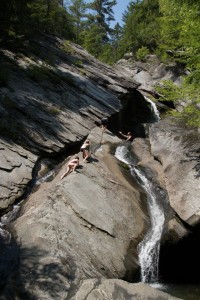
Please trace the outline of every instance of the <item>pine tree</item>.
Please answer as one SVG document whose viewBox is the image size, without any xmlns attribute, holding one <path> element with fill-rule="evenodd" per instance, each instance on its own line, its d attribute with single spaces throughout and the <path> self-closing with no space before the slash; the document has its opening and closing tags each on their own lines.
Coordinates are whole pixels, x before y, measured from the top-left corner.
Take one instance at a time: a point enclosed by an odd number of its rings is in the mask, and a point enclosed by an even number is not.
<svg viewBox="0 0 200 300">
<path fill-rule="evenodd" d="M 75 42 L 78 43 L 82 44 L 82 33 L 84 30 L 84 22 L 85 24 L 84 18 L 86 18 L 86 14 L 87 6 L 86 2 L 83 0 L 71 0 L 71 2 L 68 8 L 70 14 L 71 14 L 75 30 Z"/>
<path fill-rule="evenodd" d="M 122 52 L 130 52 L 136 53 L 139 48 L 145 47 L 149 49 L 150 51 L 154 51 L 157 47 L 159 40 L 160 31 L 159 30 L 159 22 L 158 22 L 160 14 L 159 9 L 159 5 L 158 0 L 145 0 L 143 1 L 137 1 L 131 2 L 127 8 L 127 11 L 124 13 L 123 18 L 124 23 L 123 34 L 120 47 L 125 50 Z"/>
<path fill-rule="evenodd" d="M 3 24 L 3 35 L 8 37 L 13 36 L 21 35 L 22 36 L 29 36 L 33 34 L 37 34 L 41 32 L 45 32 L 59 35 L 60 36 L 64 36 L 70 38 L 73 36 L 72 24 L 70 24 L 70 16 L 66 10 L 63 6 L 63 2 L 59 0 L 1 0 L 0 5 L 0 12 L 1 24 Z"/>
<path fill-rule="evenodd" d="M 102 42 L 104 33 L 103 33 L 101 28 L 96 24 L 93 24 L 85 31 L 84 36 L 84 43 L 83 45 L 86 50 L 90 53 L 96 57 L 99 57 L 102 52 L 103 46 Z"/>
<path fill-rule="evenodd" d="M 88 6 L 89 10 L 94 12 L 88 14 L 88 31 L 85 37 L 84 45 L 89 52 L 92 49 L 92 54 L 98 57 L 98 56 L 102 51 L 103 47 L 109 40 L 109 34 L 110 34 L 112 30 L 110 26 L 110 21 L 114 21 L 114 16 L 113 11 L 112 9 L 115 4 L 116 6 L 116 0 L 111 1 L 105 0 L 96 0 L 91 3 L 88 4 Z M 90 45 L 90 42 L 95 43 L 96 47 L 94 50 L 94 45 Z M 98 37 L 93 37 L 92 38 L 93 34 L 98 34 Z"/>
</svg>

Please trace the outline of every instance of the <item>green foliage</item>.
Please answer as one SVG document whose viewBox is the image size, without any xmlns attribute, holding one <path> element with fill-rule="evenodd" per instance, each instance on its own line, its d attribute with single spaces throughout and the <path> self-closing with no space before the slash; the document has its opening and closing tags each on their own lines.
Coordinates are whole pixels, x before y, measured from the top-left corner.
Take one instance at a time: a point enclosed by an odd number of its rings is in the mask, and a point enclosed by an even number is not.
<svg viewBox="0 0 200 300">
<path fill-rule="evenodd" d="M 185 104 L 185 105 L 182 110 L 182 111 L 171 110 L 170 113 L 172 115 L 179 119 L 183 120 L 187 125 L 195 126 L 199 127 L 200 125 L 200 86 L 196 87 L 193 83 L 191 85 L 190 79 L 186 77 L 183 82 L 182 86 L 178 86 L 176 85 L 171 81 L 163 81 L 162 85 L 158 85 L 156 88 L 157 92 L 161 94 L 163 98 L 160 98 L 160 101 L 171 101 L 175 103 L 175 106 L 177 102 L 182 100 Z"/>
<path fill-rule="evenodd" d="M 94 1 L 88 4 L 88 8 L 94 13 L 88 13 L 88 26 L 85 31 L 84 34 L 85 34 L 83 42 L 83 46 L 92 54 L 98 58 L 99 58 L 102 53 L 103 49 L 103 46 L 109 43 L 109 35 L 111 34 L 112 30 L 110 26 L 110 21 L 114 21 L 113 10 L 113 6 L 116 5 L 116 0 L 111 1 L 105 0 L 94 0 Z"/>
<path fill-rule="evenodd" d="M 102 61 L 103 62 L 107 63 L 111 65 L 116 62 L 116 50 L 112 45 L 107 43 L 108 44 L 105 44 L 102 48 L 102 52 L 98 55 L 98 59 Z"/>
<path fill-rule="evenodd" d="M 124 53 L 132 51 L 135 54 L 138 49 L 142 47 L 146 47 L 152 52 L 157 47 L 159 39 L 159 27 L 158 18 L 160 14 L 158 0 L 150 0 L 148 1 L 135 1 L 130 3 L 123 17 L 125 24 L 122 38 L 120 42 L 122 48 Z"/>
<path fill-rule="evenodd" d="M 71 2 L 68 8 L 70 15 L 71 13 L 73 26 L 74 27 L 75 37 L 74 39 L 76 43 L 82 43 L 82 32 L 84 31 L 85 27 L 85 22 L 87 6 L 86 2 L 83 0 L 71 0 Z"/>
<path fill-rule="evenodd" d="M 80 60 L 75 60 L 74 63 L 75 66 L 79 68 L 83 68 L 83 66 L 84 66 L 82 61 Z"/>
<path fill-rule="evenodd" d="M 74 50 L 72 46 L 71 45 L 69 40 L 65 40 L 61 48 L 61 49 L 67 53 L 72 54 L 74 54 Z"/>
<path fill-rule="evenodd" d="M 164 81 L 155 87 L 155 89 L 162 97 L 160 100 L 176 102 L 177 101 L 183 99 L 183 94 L 182 89 L 180 86 L 176 85 L 170 80 L 164 80 Z"/>
<path fill-rule="evenodd" d="M 34 0 L 36 1 L 28 0 L 2 0 L 0 3 L 0 14 L 1 24 L 3 24 L 3 36 L 9 39 L 12 32 L 13 37 L 15 35 L 21 34 L 29 37 L 36 34 L 40 32 L 55 34 L 60 36 L 72 38 L 74 33 L 73 32 L 72 20 L 71 17 L 64 7 L 60 5 L 60 0 Z"/>
<path fill-rule="evenodd" d="M 142 47 L 138 49 L 136 53 L 136 56 L 137 60 L 146 61 L 146 57 L 149 53 L 149 49 L 146 47 Z"/>
<path fill-rule="evenodd" d="M 85 49 L 96 57 L 99 57 L 100 53 L 101 55 L 103 45 L 102 42 L 104 34 L 104 33 L 100 27 L 96 24 L 93 24 L 85 33 L 85 38 L 84 43 L 83 45 Z"/>
<path fill-rule="evenodd" d="M 188 106 L 184 108 L 182 112 L 179 112 L 175 111 L 171 112 L 171 115 L 175 116 L 178 119 L 182 120 L 188 125 L 196 127 L 200 127 L 200 103 L 198 106 L 194 106 L 194 102 L 193 104 L 189 105 Z"/>
</svg>

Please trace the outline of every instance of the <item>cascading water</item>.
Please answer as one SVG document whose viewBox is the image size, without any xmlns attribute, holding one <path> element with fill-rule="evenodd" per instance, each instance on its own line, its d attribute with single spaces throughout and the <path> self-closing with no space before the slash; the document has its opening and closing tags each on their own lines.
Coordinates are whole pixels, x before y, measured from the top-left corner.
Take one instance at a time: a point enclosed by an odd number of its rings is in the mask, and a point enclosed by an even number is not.
<svg viewBox="0 0 200 300">
<path fill-rule="evenodd" d="M 15 219 L 18 212 L 20 208 L 20 204 L 16 205 L 14 205 L 12 210 L 9 212 L 3 215 L 0 219 L 0 238 L 1 238 L 8 243 L 10 242 L 11 238 L 11 233 L 7 231 L 4 227 L 10 223 L 11 221 Z"/>
<path fill-rule="evenodd" d="M 116 148 L 115 157 L 119 160 L 129 165 L 131 174 L 135 177 L 139 179 L 140 183 L 143 187 L 147 194 L 147 201 L 151 223 L 151 227 L 138 247 L 139 253 L 139 258 L 141 269 L 141 281 L 144 282 L 154 283 L 158 281 L 158 265 L 159 259 L 160 241 L 162 234 L 165 219 L 164 216 L 164 212 L 161 206 L 159 205 L 158 200 L 153 190 L 154 190 L 152 183 L 143 175 L 141 171 L 134 167 L 134 162 L 131 158 L 127 146 L 123 145 Z"/>
<path fill-rule="evenodd" d="M 151 182 L 144 176 L 140 170 L 134 168 L 134 173 L 140 178 L 143 187 L 146 192 L 147 196 L 147 200 L 149 212 L 151 223 L 151 227 L 145 236 L 145 237 L 138 247 L 139 251 L 139 259 L 141 267 L 141 281 L 146 282 L 154 283 L 158 281 L 158 267 L 159 257 L 160 245 L 160 241 L 162 234 L 165 219 L 164 216 L 164 212 L 161 206 L 159 205 L 157 197 L 153 191 L 153 187 Z M 133 170 L 130 171 L 133 172 Z"/>
<path fill-rule="evenodd" d="M 160 119 L 160 117 L 159 112 L 155 103 L 148 98 L 149 97 L 144 96 L 145 100 L 151 104 L 152 110 L 156 120 L 157 121 L 161 120 Z"/>
</svg>

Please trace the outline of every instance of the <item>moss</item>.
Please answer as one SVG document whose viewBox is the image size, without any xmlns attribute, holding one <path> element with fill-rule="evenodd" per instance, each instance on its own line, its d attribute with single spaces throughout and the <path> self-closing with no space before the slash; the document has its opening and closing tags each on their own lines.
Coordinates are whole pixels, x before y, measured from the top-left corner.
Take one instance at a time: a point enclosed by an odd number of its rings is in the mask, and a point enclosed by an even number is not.
<svg viewBox="0 0 200 300">
<path fill-rule="evenodd" d="M 83 68 L 83 62 L 80 60 L 76 60 L 74 63 L 74 65 L 78 67 L 79 68 Z"/>
<path fill-rule="evenodd" d="M 48 112 L 53 115 L 55 115 L 59 114 L 61 110 L 59 109 L 61 108 L 54 106 L 52 106 L 48 108 Z"/>
</svg>

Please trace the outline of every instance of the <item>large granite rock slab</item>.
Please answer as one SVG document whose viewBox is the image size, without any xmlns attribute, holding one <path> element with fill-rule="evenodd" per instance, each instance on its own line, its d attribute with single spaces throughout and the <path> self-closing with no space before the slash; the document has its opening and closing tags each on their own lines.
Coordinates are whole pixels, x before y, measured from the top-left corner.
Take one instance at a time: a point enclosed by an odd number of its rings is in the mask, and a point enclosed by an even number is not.
<svg viewBox="0 0 200 300">
<path fill-rule="evenodd" d="M 53 180 L 42 184 L 38 190 L 32 194 L 22 207 L 21 215 L 16 221 L 14 227 L 17 237 L 17 241 L 21 243 L 19 273 L 19 278 L 24 290 L 40 299 L 65 299 L 74 286 L 83 278 L 99 277 L 106 278 L 124 278 L 128 267 L 134 272 L 138 271 L 137 246 L 142 237 L 148 222 L 140 206 L 140 194 L 124 176 L 116 158 L 109 151 L 109 145 L 117 145 L 122 141 L 108 131 L 104 132 L 101 140 L 102 133 L 101 128 L 95 128 L 89 136 L 92 143 L 92 160 L 88 163 L 83 163 L 81 158 L 81 165 L 76 174 L 71 174 L 60 181 L 60 177 L 67 166 L 63 165 Z M 128 254 L 130 243 L 132 247 L 132 254 L 129 253 L 129 266 L 126 265 L 126 258 Z"/>
<path fill-rule="evenodd" d="M 134 92 L 138 85 L 134 80 L 125 78 L 109 66 L 98 61 L 78 45 L 68 43 L 58 38 L 44 35 L 40 40 L 32 40 L 18 52 L 2 48 L 0 50 L 1 55 L 0 60 L 2 66 L 6 69 L 5 80 L 0 87 L 0 115 L 1 149 L 0 165 L 1 179 L 1 191 L 0 208 L 5 208 L 22 195 L 28 182 L 31 178 L 32 169 L 38 157 L 52 156 L 74 146 L 85 138 L 103 116 L 109 117 L 123 108 L 118 96 Z M 27 155 L 18 155 L 19 149 Z"/>
</svg>

